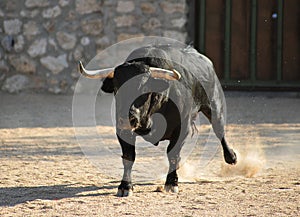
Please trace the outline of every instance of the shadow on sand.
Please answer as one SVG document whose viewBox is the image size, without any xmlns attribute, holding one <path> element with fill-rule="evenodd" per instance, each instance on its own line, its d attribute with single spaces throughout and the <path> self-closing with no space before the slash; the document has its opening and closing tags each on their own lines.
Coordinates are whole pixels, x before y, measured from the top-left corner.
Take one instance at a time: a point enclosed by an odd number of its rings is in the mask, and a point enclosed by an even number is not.
<svg viewBox="0 0 300 217">
<path fill-rule="evenodd" d="M 102 196 L 108 195 L 111 193 L 105 192 L 98 192 L 96 191 L 108 189 L 106 190 L 117 188 L 117 186 L 100 186 L 102 187 L 94 186 L 84 186 L 62 185 L 55 185 L 51 186 L 45 186 L 23 187 L 8 187 L 0 188 L 0 206 L 13 206 L 27 202 L 33 201 L 38 199 L 43 200 L 58 200 L 66 198 L 77 198 L 81 197 Z"/>
</svg>

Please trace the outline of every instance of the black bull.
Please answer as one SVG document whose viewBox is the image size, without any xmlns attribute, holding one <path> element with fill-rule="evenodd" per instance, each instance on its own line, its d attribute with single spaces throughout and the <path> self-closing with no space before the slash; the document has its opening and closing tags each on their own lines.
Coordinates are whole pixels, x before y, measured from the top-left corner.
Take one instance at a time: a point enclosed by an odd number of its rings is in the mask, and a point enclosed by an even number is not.
<svg viewBox="0 0 300 217">
<path fill-rule="evenodd" d="M 136 136 L 140 135 L 146 140 L 157 146 L 161 140 L 169 140 L 170 142 L 167 148 L 167 153 L 169 164 L 169 170 L 165 184 L 165 190 L 174 192 L 178 192 L 178 180 L 177 171 L 180 159 L 180 151 L 188 134 L 193 127 L 193 123 L 198 112 L 201 112 L 207 117 L 211 124 L 216 135 L 221 142 L 225 161 L 229 164 L 235 164 L 237 160 L 234 151 L 228 147 L 225 139 L 224 128 L 225 103 L 222 89 L 216 76 L 213 65 L 209 59 L 199 53 L 194 49 L 190 47 L 183 48 L 167 45 L 153 46 L 143 47 L 135 50 L 130 54 L 125 62 L 117 67 L 113 71 L 97 70 L 89 71 L 84 69 L 81 62 L 79 66 L 80 71 L 84 76 L 92 78 L 104 78 L 101 89 L 106 92 L 115 94 L 116 102 L 116 126 L 117 136 L 122 149 L 124 170 L 123 177 L 118 189 L 118 196 L 127 196 L 131 194 L 133 189 L 131 174 L 132 167 L 135 160 L 135 144 Z M 165 122 L 161 121 L 161 114 L 164 118 Z M 165 129 L 161 129 L 161 125 L 165 125 Z"/>
</svg>

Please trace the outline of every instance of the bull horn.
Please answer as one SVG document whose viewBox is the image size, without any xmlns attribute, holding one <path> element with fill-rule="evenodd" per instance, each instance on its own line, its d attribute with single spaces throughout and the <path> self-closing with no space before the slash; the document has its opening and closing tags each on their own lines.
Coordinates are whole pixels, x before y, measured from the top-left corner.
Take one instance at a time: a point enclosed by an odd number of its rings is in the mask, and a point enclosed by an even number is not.
<svg viewBox="0 0 300 217">
<path fill-rule="evenodd" d="M 161 68 L 151 67 L 150 66 L 151 77 L 158 78 L 162 78 L 168 80 L 179 80 L 181 78 L 181 74 L 176 70 L 175 69 L 169 70 Z"/>
<path fill-rule="evenodd" d="M 78 65 L 78 69 L 81 74 L 86 77 L 94 79 L 104 78 L 108 77 L 109 78 L 113 78 L 114 76 L 114 68 L 109 68 L 97 70 L 89 70 L 85 69 L 81 61 L 79 61 Z"/>
</svg>

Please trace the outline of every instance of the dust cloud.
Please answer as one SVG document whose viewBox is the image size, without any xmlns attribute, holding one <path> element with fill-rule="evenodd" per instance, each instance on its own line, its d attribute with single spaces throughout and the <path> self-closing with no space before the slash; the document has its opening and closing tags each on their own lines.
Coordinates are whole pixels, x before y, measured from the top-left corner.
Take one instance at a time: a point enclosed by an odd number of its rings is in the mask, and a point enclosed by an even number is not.
<svg viewBox="0 0 300 217">
<path fill-rule="evenodd" d="M 254 150 L 246 151 L 244 150 L 240 152 L 236 151 L 238 161 L 236 165 L 229 165 L 224 163 L 221 166 L 220 176 L 224 177 L 237 176 L 243 176 L 249 178 L 250 178 L 254 176 L 262 169 L 265 164 L 265 160 L 264 156 L 260 150 Z"/>
<path fill-rule="evenodd" d="M 223 155 L 222 148 L 219 149 L 216 154 L 213 158 L 208 164 L 204 165 L 200 160 L 194 158 L 183 163 L 180 167 L 178 172 L 180 181 L 187 181 L 192 182 L 202 180 L 217 180 L 221 181 L 223 178 L 238 177 L 238 176 L 250 178 L 256 176 L 265 167 L 266 163 L 266 157 L 264 151 L 264 144 L 263 139 L 255 130 L 251 129 L 247 130 L 248 139 L 242 138 L 244 134 L 240 133 L 241 129 L 231 125 L 228 135 L 228 141 L 236 142 L 237 141 L 244 141 L 244 144 L 232 144 L 233 149 L 237 155 L 237 165 L 229 165 L 225 163 Z"/>
<path fill-rule="evenodd" d="M 263 148 L 263 144 L 261 136 L 253 130 L 254 131 L 248 131 L 247 134 L 249 139 L 244 140 L 246 144 L 234 145 L 235 152 L 237 155 L 237 165 L 229 165 L 224 163 L 221 165 L 220 176 L 222 177 L 243 176 L 248 178 L 253 177 L 263 168 L 266 162 L 266 159 Z"/>
<path fill-rule="evenodd" d="M 195 182 L 203 180 L 219 180 L 223 178 L 240 176 L 249 178 L 253 177 L 259 173 L 264 167 L 266 162 L 263 150 L 256 148 L 249 149 L 243 148 L 236 148 L 235 151 L 236 152 L 238 161 L 236 165 L 229 165 L 225 163 L 221 154 L 217 155 L 213 161 L 206 167 L 199 166 L 199 161 L 187 161 L 181 165 L 178 171 L 178 175 L 181 182 Z"/>
</svg>

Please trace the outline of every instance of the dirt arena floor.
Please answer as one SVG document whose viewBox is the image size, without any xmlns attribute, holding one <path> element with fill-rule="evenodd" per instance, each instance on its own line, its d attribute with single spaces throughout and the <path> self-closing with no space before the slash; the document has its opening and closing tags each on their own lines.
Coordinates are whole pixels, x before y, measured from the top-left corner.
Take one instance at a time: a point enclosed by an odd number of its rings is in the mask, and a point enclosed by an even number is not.
<svg viewBox="0 0 300 217">
<path fill-rule="evenodd" d="M 166 143 L 154 147 L 141 141 L 141 145 L 137 149 L 137 158 L 133 173 L 135 186 L 133 196 L 126 198 L 115 197 L 122 168 L 119 146 L 114 135 L 114 129 L 110 123 L 111 115 L 106 106 L 110 107 L 111 99 L 106 96 L 96 102 L 98 139 L 88 134 L 82 141 L 78 136 L 77 129 L 73 127 L 72 116 L 72 96 L 57 96 L 41 94 L 30 94 L 12 95 L 0 93 L 0 157 L 1 161 L 0 178 L 0 216 L 186 216 L 300 216 L 300 93 L 226 92 L 228 118 L 226 131 L 228 143 L 238 152 L 238 164 L 234 166 L 224 165 L 221 148 L 216 148 L 214 154 L 204 154 L 207 136 L 192 148 L 192 152 L 187 152 L 187 159 L 180 170 L 180 183 L 178 195 L 161 191 L 164 182 L 163 175 L 166 170 L 165 155 Z M 198 127 L 200 135 L 208 135 L 210 127 L 205 121 Z M 95 152 L 90 146 L 96 142 L 104 146 Z M 90 132 L 89 127 L 85 127 L 84 132 Z M 86 150 L 92 150 L 88 155 Z"/>
</svg>

